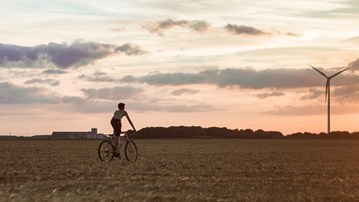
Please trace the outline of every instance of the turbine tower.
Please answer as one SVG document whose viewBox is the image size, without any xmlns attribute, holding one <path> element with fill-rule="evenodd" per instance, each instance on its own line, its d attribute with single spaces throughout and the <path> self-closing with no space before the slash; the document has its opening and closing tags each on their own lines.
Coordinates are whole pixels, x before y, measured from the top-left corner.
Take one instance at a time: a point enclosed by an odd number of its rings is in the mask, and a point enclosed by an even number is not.
<svg viewBox="0 0 359 202">
<path fill-rule="evenodd" d="M 347 68 L 336 73 L 328 77 L 328 76 L 316 68 L 311 65 L 310 65 L 311 67 L 327 79 L 326 86 L 325 98 L 326 102 L 328 99 L 328 107 L 327 111 L 328 115 L 328 127 L 327 129 L 328 133 L 327 133 L 329 136 L 330 132 L 330 80 L 334 77 L 345 71 L 350 68 Z"/>
</svg>

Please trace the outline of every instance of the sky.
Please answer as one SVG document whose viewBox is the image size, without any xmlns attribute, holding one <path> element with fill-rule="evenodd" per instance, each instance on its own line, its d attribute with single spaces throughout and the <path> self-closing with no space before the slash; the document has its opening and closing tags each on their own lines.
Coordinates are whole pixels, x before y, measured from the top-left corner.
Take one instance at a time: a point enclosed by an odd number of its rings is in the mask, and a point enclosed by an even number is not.
<svg viewBox="0 0 359 202">
<path fill-rule="evenodd" d="M 242 0 L 183 0 L 179 1 L 159 0 L 105 0 L 101 1 L 87 0 L 14 0 L 10 1 L 0 0 L 0 135 L 37 135 L 50 134 L 54 131 L 89 131 L 92 127 L 103 133 L 112 133 L 110 120 L 119 102 L 123 102 L 137 130 L 147 127 L 194 126 L 279 131 L 286 135 L 298 132 L 325 132 L 327 125 L 327 104 L 325 100 L 325 78 L 310 67 L 311 64 L 329 76 L 345 68 L 350 68 L 331 80 L 331 131 L 359 131 L 357 123 L 359 116 L 359 2 L 355 0 L 268 0 L 264 1 Z M 123 129 L 129 129 L 130 125 L 123 119 Z"/>
</svg>

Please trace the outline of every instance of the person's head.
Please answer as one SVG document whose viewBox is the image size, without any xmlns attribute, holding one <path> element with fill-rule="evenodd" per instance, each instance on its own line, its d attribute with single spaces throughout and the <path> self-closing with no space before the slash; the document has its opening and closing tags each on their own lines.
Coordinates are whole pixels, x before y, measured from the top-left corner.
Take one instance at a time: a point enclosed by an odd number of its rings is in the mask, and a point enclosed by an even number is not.
<svg viewBox="0 0 359 202">
<path fill-rule="evenodd" d="M 118 105 L 118 109 L 123 110 L 124 110 L 125 106 L 125 104 L 123 103 L 119 103 Z"/>
</svg>

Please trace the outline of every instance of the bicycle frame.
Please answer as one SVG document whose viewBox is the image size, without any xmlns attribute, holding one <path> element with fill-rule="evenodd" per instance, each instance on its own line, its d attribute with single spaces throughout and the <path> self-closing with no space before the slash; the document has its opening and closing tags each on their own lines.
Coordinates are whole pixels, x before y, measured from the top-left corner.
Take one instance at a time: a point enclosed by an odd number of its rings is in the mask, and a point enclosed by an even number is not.
<svg viewBox="0 0 359 202">
<path fill-rule="evenodd" d="M 123 145 L 125 146 L 124 151 L 126 158 L 129 162 L 133 162 L 137 160 L 138 154 L 138 150 L 136 145 L 134 141 L 130 139 L 130 135 L 135 132 L 133 130 L 129 130 L 125 132 L 121 132 L 122 136 L 121 135 L 117 138 L 120 138 L 120 143 L 118 147 L 118 152 L 120 151 Z M 101 161 L 104 161 L 103 157 L 109 157 L 108 161 L 112 160 L 115 153 L 116 152 L 112 152 L 115 150 L 115 140 L 116 136 L 112 134 L 110 134 L 108 139 L 103 140 L 100 144 L 98 148 L 98 154 Z M 107 148 L 103 150 L 101 146 L 106 144 L 107 142 L 107 145 L 111 145 L 111 152 Z M 109 154 L 110 153 L 110 156 L 108 156 Z M 106 156 L 101 156 L 104 155 Z"/>
<path fill-rule="evenodd" d="M 122 146 L 123 142 L 124 141 L 121 141 L 123 139 L 127 141 L 125 141 L 126 143 L 130 141 L 129 135 L 135 132 L 132 130 L 128 130 L 124 132 L 122 132 L 120 133 L 125 135 L 121 136 L 120 134 L 119 138 L 120 138 L 120 142 L 119 149 Z M 117 137 L 113 134 L 110 134 L 109 137 L 111 140 L 111 144 L 114 145 L 114 138 Z"/>
</svg>

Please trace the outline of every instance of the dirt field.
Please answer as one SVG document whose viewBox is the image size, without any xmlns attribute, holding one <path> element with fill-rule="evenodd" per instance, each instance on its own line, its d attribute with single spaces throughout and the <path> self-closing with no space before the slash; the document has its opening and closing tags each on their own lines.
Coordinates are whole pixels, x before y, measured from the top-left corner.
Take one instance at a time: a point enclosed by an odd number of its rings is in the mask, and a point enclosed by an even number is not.
<svg viewBox="0 0 359 202">
<path fill-rule="evenodd" d="M 171 139 L 153 140 L 136 140 L 140 153 L 138 161 L 134 163 L 127 163 L 124 156 L 109 163 L 100 162 L 97 155 L 97 147 L 100 141 L 0 141 L 0 201 L 158 201 L 288 201 L 359 200 L 359 141 L 321 140 L 242 140 L 238 139 L 218 140 L 176 140 Z"/>
</svg>

